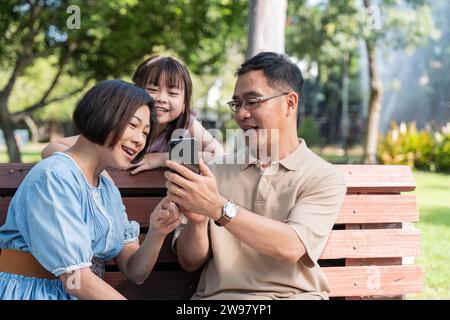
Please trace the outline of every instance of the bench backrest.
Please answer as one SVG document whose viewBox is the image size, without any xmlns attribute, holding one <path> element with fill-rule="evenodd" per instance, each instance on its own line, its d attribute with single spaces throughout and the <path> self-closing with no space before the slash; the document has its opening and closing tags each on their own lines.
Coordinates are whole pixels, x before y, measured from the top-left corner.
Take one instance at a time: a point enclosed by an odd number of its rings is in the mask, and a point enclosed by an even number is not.
<svg viewBox="0 0 450 320">
<path fill-rule="evenodd" d="M 337 167 L 344 173 L 348 187 L 344 204 L 319 262 L 329 282 L 331 290 L 330 296 L 350 298 L 401 297 L 405 294 L 419 292 L 423 289 L 423 266 L 402 264 L 406 257 L 415 257 L 420 255 L 420 232 L 410 226 L 419 219 L 416 195 L 401 195 L 400 193 L 415 190 L 415 182 L 410 168 L 406 166 L 354 165 L 338 165 Z M 105 280 L 131 299 L 188 299 L 194 293 L 201 271 L 190 273 L 182 271 L 170 246 L 171 236 L 167 236 L 156 266 L 148 280 L 140 286 L 133 284 L 125 279 L 112 262 L 108 262 Z M 141 238 L 145 237 L 149 224 L 149 214 L 166 193 L 163 169 L 157 169 L 132 176 L 127 172 L 115 170 L 110 171 L 112 177 L 119 188 L 130 219 L 138 221 L 141 226 Z M 32 166 L 28 164 L 0 164 L 0 225 L 4 223 L 9 202 L 20 183 Z"/>
</svg>

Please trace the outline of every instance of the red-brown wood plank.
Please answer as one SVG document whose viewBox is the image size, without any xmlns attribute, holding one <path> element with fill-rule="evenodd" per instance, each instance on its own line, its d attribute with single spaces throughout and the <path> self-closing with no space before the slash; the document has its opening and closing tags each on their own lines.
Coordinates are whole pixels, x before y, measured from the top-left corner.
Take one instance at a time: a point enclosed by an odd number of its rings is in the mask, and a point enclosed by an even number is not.
<svg viewBox="0 0 450 320">
<path fill-rule="evenodd" d="M 331 233 L 320 259 L 360 258 L 388 258 L 393 257 L 416 256 L 420 255 L 420 230 L 398 229 L 384 229 L 366 230 L 362 229 L 360 230 L 333 230 Z"/>
<path fill-rule="evenodd" d="M 149 221 L 150 215 L 159 202 L 164 198 L 161 197 L 122 197 L 129 220 L 134 220 L 138 222 L 142 228 L 149 228 Z"/>
<path fill-rule="evenodd" d="M 120 272 L 107 272 L 105 276 L 105 280 L 120 292 L 127 298 L 136 300 L 149 299 L 190 299 L 190 298 L 196 290 L 200 272 L 191 273 L 180 270 L 174 271 L 153 271 L 147 281 L 140 285 L 136 285 L 127 280 Z"/>
<path fill-rule="evenodd" d="M 419 220 L 419 213 L 417 203 L 416 195 L 373 195 L 361 194 L 359 195 L 351 194 L 346 196 L 342 207 L 336 222 L 338 224 L 353 224 L 376 223 L 416 222 Z"/>
<path fill-rule="evenodd" d="M 6 217 L 8 208 L 11 198 L 12 197 L 0 197 L 0 226 L 4 224 L 6 220 Z"/>
<path fill-rule="evenodd" d="M 372 266 L 350 267 L 327 267 L 322 269 L 330 285 L 330 297 L 356 296 L 366 297 L 373 296 L 392 296 L 419 292 L 423 290 L 423 285 L 424 271 L 422 266 L 410 265 L 412 266 Z"/>
<path fill-rule="evenodd" d="M 344 175 L 348 188 L 347 192 L 350 193 L 397 193 L 407 191 L 412 191 L 415 189 L 416 185 L 411 169 L 407 166 L 391 165 L 336 165 Z"/>
<path fill-rule="evenodd" d="M 386 223 L 417 222 L 419 218 L 416 195 L 368 195 L 363 194 L 359 195 L 347 195 L 340 213 L 335 224 L 367 224 Z M 149 220 L 150 214 L 163 197 L 129 197 L 125 196 L 123 199 L 129 219 L 137 221 L 142 227 L 147 228 L 149 225 Z M 0 223 L 3 223 L 6 216 L 7 208 L 9 204 L 11 197 L 0 197 Z"/>
<path fill-rule="evenodd" d="M 344 174 L 348 187 L 348 193 L 367 193 L 371 192 L 378 193 L 395 193 L 414 190 L 416 185 L 411 170 L 408 166 L 369 165 L 336 165 Z M 124 195 L 137 194 L 162 195 L 165 191 L 165 179 L 163 175 L 165 169 L 160 168 L 154 170 L 142 172 L 136 176 L 131 176 L 129 171 L 124 171 L 112 169 L 108 171 L 119 188 Z M 0 195 L 7 191 L 11 193 L 15 191 L 25 175 L 32 166 L 32 164 L 25 164 L 10 163 L 6 164 L 0 164 Z"/>
<path fill-rule="evenodd" d="M 322 269 L 330 285 L 330 297 L 358 296 L 364 297 L 379 296 L 392 296 L 420 292 L 423 288 L 423 267 L 419 266 L 365 266 L 361 267 L 327 267 Z M 130 282 L 119 272 L 108 272 L 104 279 L 128 298 L 131 299 L 188 299 L 195 291 L 198 279 L 199 273 L 189 273 L 181 271 L 155 271 L 151 274 L 149 279 L 142 285 L 135 285 Z"/>
</svg>

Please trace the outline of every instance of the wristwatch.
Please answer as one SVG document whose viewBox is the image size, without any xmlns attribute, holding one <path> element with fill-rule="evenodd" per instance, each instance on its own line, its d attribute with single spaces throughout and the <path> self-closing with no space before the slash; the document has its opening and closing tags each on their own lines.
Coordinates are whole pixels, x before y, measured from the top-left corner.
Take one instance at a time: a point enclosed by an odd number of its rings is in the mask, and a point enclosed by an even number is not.
<svg viewBox="0 0 450 320">
<path fill-rule="evenodd" d="M 230 201 L 228 201 L 223 205 L 222 210 L 222 217 L 217 220 L 215 220 L 215 224 L 220 227 L 224 226 L 228 223 L 236 216 L 238 209 L 237 205 Z"/>
</svg>

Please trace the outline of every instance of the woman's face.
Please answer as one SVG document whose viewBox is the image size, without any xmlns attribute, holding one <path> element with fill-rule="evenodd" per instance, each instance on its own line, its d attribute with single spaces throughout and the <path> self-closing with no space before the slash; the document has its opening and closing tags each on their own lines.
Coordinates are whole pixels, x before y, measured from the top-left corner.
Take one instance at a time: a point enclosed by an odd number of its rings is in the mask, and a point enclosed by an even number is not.
<svg viewBox="0 0 450 320">
<path fill-rule="evenodd" d="M 165 77 L 161 77 L 159 85 L 152 83 L 148 83 L 145 89 L 149 94 L 155 101 L 155 108 L 157 119 L 158 124 L 166 125 L 180 116 L 184 111 L 185 107 L 184 103 L 185 95 L 185 91 L 183 86 L 177 87 L 168 87 L 164 78 Z"/>
<path fill-rule="evenodd" d="M 113 167 L 120 168 L 128 168 L 131 162 L 144 148 L 146 143 L 146 139 L 149 134 L 150 128 L 150 111 L 148 106 L 142 105 L 136 112 L 129 122 L 122 136 L 114 147 L 112 153 Z"/>
</svg>

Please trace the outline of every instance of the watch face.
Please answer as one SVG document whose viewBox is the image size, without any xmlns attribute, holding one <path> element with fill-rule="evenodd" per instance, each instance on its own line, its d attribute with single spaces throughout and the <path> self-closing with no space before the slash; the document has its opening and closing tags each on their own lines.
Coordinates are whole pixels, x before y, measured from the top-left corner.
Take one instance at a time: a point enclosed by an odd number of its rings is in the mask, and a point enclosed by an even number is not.
<svg viewBox="0 0 450 320">
<path fill-rule="evenodd" d="M 224 214 L 227 218 L 232 219 L 236 216 L 237 212 L 237 208 L 236 205 L 230 202 L 224 206 Z"/>
</svg>

